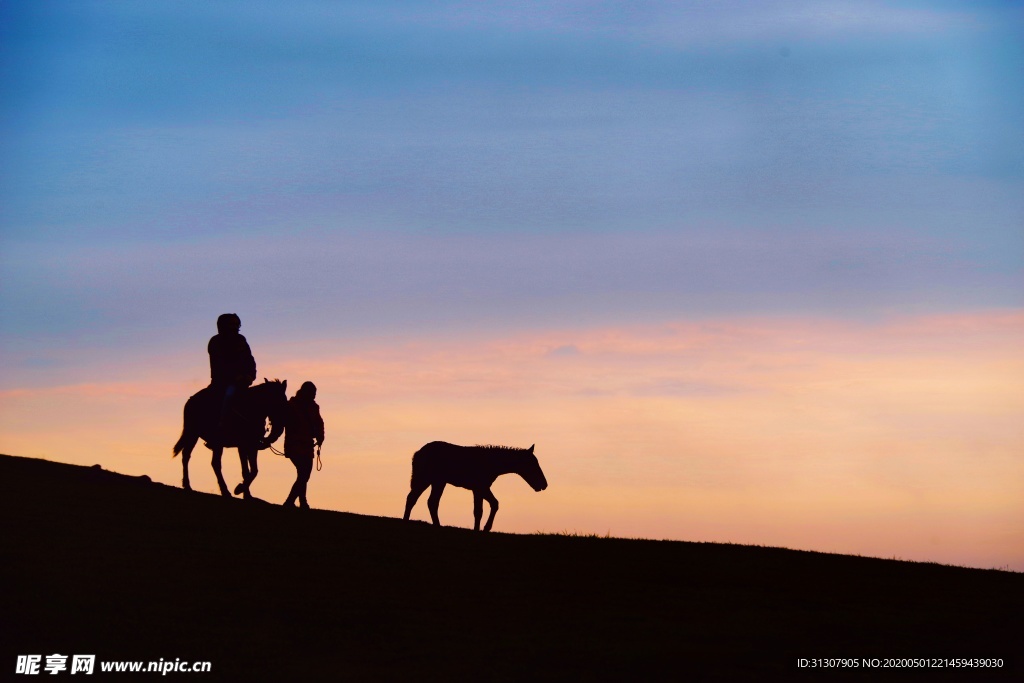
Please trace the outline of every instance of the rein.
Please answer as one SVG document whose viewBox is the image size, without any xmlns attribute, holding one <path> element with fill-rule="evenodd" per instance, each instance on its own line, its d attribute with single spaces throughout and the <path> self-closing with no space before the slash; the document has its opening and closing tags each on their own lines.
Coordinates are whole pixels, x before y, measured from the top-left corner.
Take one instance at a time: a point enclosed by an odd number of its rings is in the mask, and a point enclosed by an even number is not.
<svg viewBox="0 0 1024 683">
<path fill-rule="evenodd" d="M 320 458 L 321 446 L 318 444 L 315 451 L 316 457 L 316 470 L 321 471 L 322 467 L 322 463 Z M 274 453 L 280 456 L 287 457 L 284 451 L 280 451 L 276 449 L 273 445 L 268 445 L 268 448 Z"/>
</svg>

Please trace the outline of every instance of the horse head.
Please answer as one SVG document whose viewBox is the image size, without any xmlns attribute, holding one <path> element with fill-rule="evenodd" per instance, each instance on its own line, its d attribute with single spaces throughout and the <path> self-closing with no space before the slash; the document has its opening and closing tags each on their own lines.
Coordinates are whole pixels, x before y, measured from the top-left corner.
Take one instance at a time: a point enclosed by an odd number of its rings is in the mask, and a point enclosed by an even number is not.
<svg viewBox="0 0 1024 683">
<path fill-rule="evenodd" d="M 288 401 L 286 393 L 287 385 L 287 380 L 282 381 L 276 379 L 272 381 L 265 378 L 264 383 L 254 388 L 260 393 L 261 410 L 271 422 L 271 431 L 268 437 L 264 440 L 264 444 L 268 446 L 278 440 L 284 431 L 288 407 Z"/>
<path fill-rule="evenodd" d="M 521 461 L 521 467 L 518 472 L 523 478 L 535 491 L 539 492 L 547 489 L 548 483 L 544 474 L 534 453 L 534 444 L 531 447 L 523 451 L 523 457 Z"/>
</svg>

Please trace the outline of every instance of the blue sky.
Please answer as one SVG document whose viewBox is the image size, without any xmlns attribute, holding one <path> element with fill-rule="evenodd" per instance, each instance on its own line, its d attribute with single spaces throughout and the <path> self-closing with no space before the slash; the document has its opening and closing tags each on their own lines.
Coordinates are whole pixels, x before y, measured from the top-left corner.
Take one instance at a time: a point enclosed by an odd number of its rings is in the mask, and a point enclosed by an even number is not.
<svg viewBox="0 0 1024 683">
<path fill-rule="evenodd" d="M 202 345 L 218 313 L 236 310 L 257 338 L 291 340 L 307 335 L 414 335 L 424 330 L 751 314 L 814 314 L 857 317 L 1021 306 L 1024 291 L 1024 12 L 1020 3 L 934 2 L 618 3 L 28 2 L 3 4 L 0 124 L 0 343 L 8 384 L 56 381 L 64 359 Z"/>
</svg>

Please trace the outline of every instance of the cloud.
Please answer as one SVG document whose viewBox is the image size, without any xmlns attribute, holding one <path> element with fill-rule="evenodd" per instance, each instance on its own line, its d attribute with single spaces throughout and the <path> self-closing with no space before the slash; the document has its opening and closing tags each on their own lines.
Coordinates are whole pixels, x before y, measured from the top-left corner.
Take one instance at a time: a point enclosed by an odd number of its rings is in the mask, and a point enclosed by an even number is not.
<svg viewBox="0 0 1024 683">
<path fill-rule="evenodd" d="M 550 357 L 573 357 L 578 356 L 582 353 L 577 346 L 572 344 L 557 346 L 546 353 Z"/>
<path fill-rule="evenodd" d="M 941 9 L 881 2 L 832 0 L 787 0 L 753 3 L 734 1 L 709 3 L 695 2 L 662 2 L 634 3 L 610 0 L 602 2 L 508 2 L 494 3 L 452 2 L 442 3 L 429 15 L 412 14 L 420 21 L 475 28 L 500 26 L 506 29 L 566 33 L 590 33 L 639 39 L 678 47 L 699 47 L 717 43 L 756 42 L 794 40 L 816 40 L 898 34 L 911 35 L 962 28 L 973 19 L 967 9 Z"/>
<path fill-rule="evenodd" d="M 510 506 L 533 510 L 538 519 L 509 518 L 510 529 L 532 532 L 550 523 L 656 537 L 738 541 L 862 553 L 897 547 L 902 557 L 963 562 L 1019 563 L 1019 553 L 989 539 L 1018 533 L 1022 442 L 1024 313 L 1019 309 L 874 321 L 800 317 L 728 317 L 613 326 L 559 326 L 367 339 L 321 337 L 253 345 L 261 370 L 291 381 L 315 380 L 329 435 L 317 496 L 325 505 L 372 514 L 396 515 L 412 452 L 430 440 L 536 446 L 553 487 L 547 499 Z M 0 393 L 0 451 L 105 466 L 175 484 L 180 480 L 180 461 L 169 458 L 186 397 L 205 383 L 205 358 L 199 350 L 125 365 L 117 358 L 90 369 L 93 376 L 113 379 L 52 387 L 26 386 Z M 268 456 L 261 460 L 260 497 L 283 499 L 291 482 L 286 464 Z M 213 486 L 203 450 L 192 473 L 200 488 Z M 940 554 L 917 543 L 925 532 L 950 539 Z M 506 481 L 498 497 L 513 501 L 520 490 Z M 877 532 L 879 517 L 886 518 L 885 535 Z M 570 356 L 550 353 L 572 348 Z"/>
<path fill-rule="evenodd" d="M 696 229 L 682 232 L 516 234 L 507 232 L 476 234 L 316 231 L 149 245 L 13 247 L 5 253 L 4 344 L 22 359 L 56 351 L 94 347 L 137 349 L 141 338 L 168 351 L 207 329 L 223 310 L 237 311 L 258 340 L 302 339 L 314 334 L 362 337 L 386 332 L 410 338 L 447 329 L 546 326 L 560 319 L 584 323 L 679 316 L 822 311 L 834 316 L 875 315 L 898 308 L 944 309 L 1019 302 L 1018 273 L 965 262 L 953 243 L 945 247 L 903 235 L 798 233 L 772 242 L 748 241 L 738 234 Z M 551 349 L 567 344 L 553 339 Z"/>
</svg>

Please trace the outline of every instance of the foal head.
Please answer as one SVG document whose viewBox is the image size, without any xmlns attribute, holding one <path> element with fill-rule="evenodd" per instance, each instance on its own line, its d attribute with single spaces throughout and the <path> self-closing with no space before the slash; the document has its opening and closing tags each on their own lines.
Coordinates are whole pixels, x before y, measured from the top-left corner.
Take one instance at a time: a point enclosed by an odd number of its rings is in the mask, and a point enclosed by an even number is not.
<svg viewBox="0 0 1024 683">
<path fill-rule="evenodd" d="M 528 449 L 521 451 L 518 464 L 517 472 L 535 491 L 539 492 L 547 488 L 548 483 L 544 474 L 534 453 L 534 444 Z"/>
</svg>

